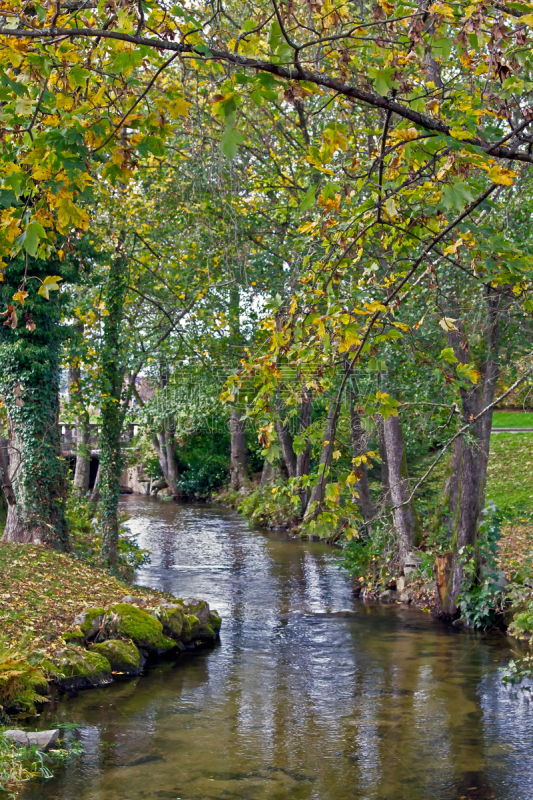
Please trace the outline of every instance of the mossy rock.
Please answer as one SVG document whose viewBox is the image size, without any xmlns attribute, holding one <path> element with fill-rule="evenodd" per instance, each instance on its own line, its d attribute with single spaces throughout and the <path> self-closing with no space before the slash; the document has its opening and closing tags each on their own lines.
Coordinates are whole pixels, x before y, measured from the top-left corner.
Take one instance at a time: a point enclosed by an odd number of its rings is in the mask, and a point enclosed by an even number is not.
<svg viewBox="0 0 533 800">
<path fill-rule="evenodd" d="M 175 642 L 163 634 L 163 625 L 159 620 L 145 611 L 127 604 L 119 603 L 110 607 L 109 612 L 111 616 L 108 626 L 110 632 L 126 639 L 131 639 L 137 647 L 144 648 L 161 654 L 175 647 Z"/>
<path fill-rule="evenodd" d="M 184 616 L 182 607 L 176 604 L 167 604 L 162 609 L 163 613 L 161 619 L 163 626 L 164 633 L 171 638 L 177 640 L 180 638 L 182 632 Z"/>
<path fill-rule="evenodd" d="M 64 634 L 63 638 L 65 642 L 68 646 L 74 646 L 78 645 L 80 646 L 84 644 L 85 638 L 84 634 L 80 627 L 77 627 L 74 631 L 70 631 Z"/>
<path fill-rule="evenodd" d="M 184 614 L 193 615 L 198 618 L 199 622 L 202 624 L 208 623 L 210 611 L 208 603 L 205 601 L 192 598 L 186 598 L 182 602 Z"/>
<path fill-rule="evenodd" d="M 162 603 L 161 605 L 147 609 L 148 613 L 158 619 L 162 624 L 164 634 L 176 641 L 180 639 L 181 633 L 183 626 L 183 611 L 180 605 L 173 603 Z"/>
<path fill-rule="evenodd" d="M 61 652 L 56 663 L 56 681 L 62 688 L 69 689 L 85 688 L 106 685 L 112 682 L 110 662 L 107 658 L 96 652 L 91 652 L 81 648 L 70 648 Z"/>
<path fill-rule="evenodd" d="M 89 649 L 92 652 L 98 653 L 109 661 L 112 671 L 132 675 L 137 675 L 141 672 L 144 660 L 139 650 L 131 640 L 110 639 L 103 642 L 90 645 Z"/>
<path fill-rule="evenodd" d="M 85 640 L 91 640 L 96 636 L 100 629 L 106 613 L 104 607 L 93 607 L 85 610 L 78 616 L 74 620 L 78 625 L 83 635 Z"/>
<path fill-rule="evenodd" d="M 220 615 L 216 611 L 212 610 L 209 615 L 208 623 L 213 629 L 216 632 L 220 631 L 222 622 Z"/>
<path fill-rule="evenodd" d="M 197 617 L 193 615 L 185 614 L 183 618 L 183 625 L 181 634 L 181 638 L 183 642 L 187 643 L 191 641 L 194 637 L 194 631 L 197 630 L 200 625 L 200 623 Z"/>
</svg>

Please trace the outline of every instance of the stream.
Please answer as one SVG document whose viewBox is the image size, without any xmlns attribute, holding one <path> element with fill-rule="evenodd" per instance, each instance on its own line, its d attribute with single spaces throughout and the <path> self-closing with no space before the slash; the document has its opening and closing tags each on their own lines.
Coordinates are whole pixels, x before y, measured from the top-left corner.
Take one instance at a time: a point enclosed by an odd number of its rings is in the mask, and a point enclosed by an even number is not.
<svg viewBox="0 0 533 800">
<path fill-rule="evenodd" d="M 211 648 L 184 654 L 176 663 L 161 663 L 141 677 L 99 690 L 87 690 L 43 712 L 39 727 L 53 727 L 58 721 L 75 723 L 84 751 L 52 780 L 26 787 L 22 800 L 402 800 L 530 800 L 533 796 L 533 703 L 528 692 L 504 686 L 499 670 L 512 655 L 509 640 L 503 635 L 459 631 L 434 622 L 428 613 L 397 605 L 366 604 L 352 597 L 349 583 L 339 568 L 337 551 L 318 542 L 302 542 L 283 533 L 253 530 L 234 512 L 215 505 L 176 505 L 130 494 L 120 501 L 140 545 L 152 551 L 151 564 L 138 572 L 137 582 L 181 596 L 205 598 L 223 617 L 220 643 Z"/>
</svg>

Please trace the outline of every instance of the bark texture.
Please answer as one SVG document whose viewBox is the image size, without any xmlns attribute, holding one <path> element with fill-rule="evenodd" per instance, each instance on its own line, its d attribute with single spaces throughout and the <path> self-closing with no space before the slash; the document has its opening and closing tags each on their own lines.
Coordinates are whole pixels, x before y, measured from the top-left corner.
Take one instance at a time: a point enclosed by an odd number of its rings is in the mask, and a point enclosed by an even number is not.
<svg viewBox="0 0 533 800">
<path fill-rule="evenodd" d="M 400 571 L 402 571 L 408 554 L 415 545 L 419 544 L 418 540 L 416 518 L 412 501 L 409 496 L 411 492 L 407 468 L 406 456 L 399 416 L 390 415 L 383 423 L 383 435 L 387 458 L 390 494 L 393 511 L 394 523 L 398 537 L 398 543 Z"/>
<path fill-rule="evenodd" d="M 463 587 L 464 573 L 461 554 L 463 548 L 469 547 L 475 550 L 480 513 L 483 509 L 492 422 L 492 409 L 470 426 L 468 437 L 462 436 L 456 442 L 451 456 L 440 509 L 436 522 L 438 526 L 450 535 L 450 564 L 445 593 L 437 584 L 438 613 L 444 618 L 449 619 L 457 615 L 457 598 Z M 481 377 L 476 384 L 469 387 L 465 384 L 460 389 L 463 425 L 467 423 L 493 402 L 499 373 L 498 357 L 501 319 L 507 305 L 501 294 L 489 287 L 486 291 L 485 334 L 484 348 L 477 362 Z M 460 364 L 467 364 L 473 360 L 473 353 L 463 324 L 459 319 L 454 326 L 458 329 L 448 331 L 447 340 Z M 452 309 L 456 319 L 460 316 L 456 309 Z"/>
<path fill-rule="evenodd" d="M 356 395 L 353 389 L 350 388 L 349 393 L 350 417 L 350 426 L 351 432 L 353 457 L 357 458 L 367 451 L 367 436 L 361 425 L 361 421 L 356 404 Z M 368 466 L 364 463 L 354 469 L 360 474 L 356 487 L 357 492 L 359 496 L 359 503 L 368 532 L 370 528 L 369 524 L 375 513 L 374 506 L 371 497 L 368 476 Z"/>
<path fill-rule="evenodd" d="M 245 436 L 245 422 L 236 408 L 232 407 L 230 413 L 230 437 L 231 441 L 230 462 L 230 484 L 232 489 L 239 490 L 242 488 L 248 488 L 250 484 L 248 473 L 247 452 L 247 448 Z"/>
<path fill-rule="evenodd" d="M 311 424 L 312 418 L 312 389 L 304 387 L 300 409 L 299 430 L 299 435 L 303 436 Z M 296 477 L 301 478 L 309 474 L 311 458 L 311 442 L 308 436 L 306 439 L 305 449 L 296 457 Z M 307 508 L 309 493 L 307 489 L 302 489 L 300 493 L 301 503 L 301 512 L 303 516 Z"/>
</svg>

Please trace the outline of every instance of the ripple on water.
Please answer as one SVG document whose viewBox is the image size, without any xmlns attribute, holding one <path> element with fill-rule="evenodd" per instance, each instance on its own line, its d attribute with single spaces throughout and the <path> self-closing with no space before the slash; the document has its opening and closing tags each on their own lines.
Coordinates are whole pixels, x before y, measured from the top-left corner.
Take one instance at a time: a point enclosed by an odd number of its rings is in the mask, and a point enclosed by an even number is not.
<svg viewBox="0 0 533 800">
<path fill-rule="evenodd" d="M 236 513 L 216 506 L 163 504 L 149 498 L 129 496 L 121 502 L 140 545 L 152 550 L 152 563 L 140 571 L 137 580 L 182 597 L 197 596 L 207 599 L 223 616 L 221 642 L 211 650 L 187 655 L 176 665 L 164 663 L 134 681 L 83 693 L 42 715 L 43 727 L 56 718 L 77 723 L 85 754 L 50 782 L 28 787 L 25 800 L 227 800 L 233 798 L 256 800 L 428 800 L 530 800 L 533 796 L 533 714 L 527 695 L 503 685 L 498 670 L 510 655 L 504 638 L 456 632 L 434 623 L 426 614 L 394 606 L 368 606 L 353 600 L 333 550 L 319 543 L 304 543 L 282 534 L 252 531 Z"/>
</svg>

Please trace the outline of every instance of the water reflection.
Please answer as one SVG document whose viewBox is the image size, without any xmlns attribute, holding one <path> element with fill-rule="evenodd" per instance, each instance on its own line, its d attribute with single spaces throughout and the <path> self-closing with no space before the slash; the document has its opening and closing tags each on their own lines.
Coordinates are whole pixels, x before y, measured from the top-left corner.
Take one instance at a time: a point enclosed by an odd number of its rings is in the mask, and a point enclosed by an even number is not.
<svg viewBox="0 0 533 800">
<path fill-rule="evenodd" d="M 214 650 L 185 656 L 177 665 L 163 664 L 134 681 L 83 694 L 49 712 L 80 724 L 85 755 L 54 781 L 28 789 L 26 799 L 83 800 L 224 800 L 228 798 L 346 800 L 460 800 L 529 800 L 533 796 L 532 717 L 530 704 L 524 694 L 504 688 L 497 670 L 509 657 L 505 638 L 463 633 L 434 624 L 428 615 L 399 607 L 368 607 L 353 600 L 331 549 L 317 543 L 305 544 L 281 535 L 250 532 L 238 516 L 219 507 L 165 505 L 149 499 L 130 497 L 124 501 L 140 544 L 153 551 L 152 564 L 141 571 L 138 581 L 183 596 L 203 596 L 224 616 L 221 643 Z"/>
</svg>

